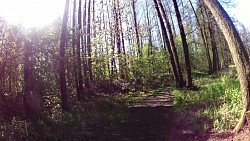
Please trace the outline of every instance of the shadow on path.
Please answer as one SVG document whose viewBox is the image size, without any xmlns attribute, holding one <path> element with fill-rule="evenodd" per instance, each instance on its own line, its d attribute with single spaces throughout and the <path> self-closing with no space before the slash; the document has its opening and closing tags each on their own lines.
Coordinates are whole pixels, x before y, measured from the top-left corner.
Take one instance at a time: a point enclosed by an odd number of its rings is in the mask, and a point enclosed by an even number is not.
<svg viewBox="0 0 250 141">
<path fill-rule="evenodd" d="M 173 98 L 169 92 L 162 92 L 148 97 L 145 99 L 136 103 L 132 106 L 129 107 L 129 116 L 127 120 L 116 125 L 111 125 L 107 128 L 106 126 L 105 133 L 106 135 L 99 138 L 96 136 L 90 140 L 97 141 L 135 141 L 167 141 L 168 139 L 170 130 L 174 115 L 174 111 L 172 105 Z M 103 129 L 96 127 L 96 130 L 99 130 L 99 134 L 103 134 Z"/>
<path fill-rule="evenodd" d="M 124 133 L 126 137 L 127 138 L 123 140 L 134 141 L 166 141 L 168 138 L 171 125 L 173 116 L 174 116 L 173 111 L 172 105 L 173 97 L 170 92 L 160 92 L 160 93 L 150 96 L 143 100 L 136 103 L 132 106 L 130 108 L 130 116 L 128 121 L 124 126 Z"/>
</svg>

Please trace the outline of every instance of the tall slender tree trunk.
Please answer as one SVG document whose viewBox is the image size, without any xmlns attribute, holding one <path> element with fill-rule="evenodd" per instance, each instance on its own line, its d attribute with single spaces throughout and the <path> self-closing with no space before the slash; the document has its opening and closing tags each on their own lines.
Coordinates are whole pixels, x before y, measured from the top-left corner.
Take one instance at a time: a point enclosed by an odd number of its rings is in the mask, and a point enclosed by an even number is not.
<svg viewBox="0 0 250 141">
<path fill-rule="evenodd" d="M 175 62 L 172 50 L 171 51 L 171 47 L 168 37 L 165 25 L 164 24 L 163 18 L 162 18 L 159 7 L 157 1 L 158 0 L 154 0 L 155 8 L 157 12 L 161 28 L 164 44 L 166 45 L 166 50 L 168 51 L 169 55 L 170 62 L 172 70 L 173 73 L 175 78 L 176 84 L 177 87 L 179 84 L 179 78 L 178 73 L 177 71 Z"/>
<path fill-rule="evenodd" d="M 136 41 L 136 45 L 138 52 L 138 56 L 141 57 L 142 55 L 142 50 L 140 44 L 139 31 L 138 30 L 137 15 L 135 9 L 135 0 L 132 0 L 132 7 L 133 17 L 135 32 Z"/>
<path fill-rule="evenodd" d="M 94 54 L 95 58 L 94 56 L 93 61 L 94 59 L 97 66 L 99 62 L 98 59 L 99 61 L 98 56 L 98 51 L 97 44 L 96 39 L 97 41 L 97 36 L 96 31 L 97 33 L 96 29 L 96 25 L 95 12 L 96 14 L 95 9 L 96 5 L 95 4 L 95 0 L 92 0 L 92 30 L 93 34 L 92 41 L 92 49 L 94 46 Z M 94 73 L 93 72 L 93 77 L 94 75 L 98 75 L 100 74 Z"/>
<path fill-rule="evenodd" d="M 180 65 L 179 59 L 176 48 L 174 39 L 174 35 L 172 30 L 171 25 L 169 21 L 168 17 L 165 10 L 164 9 L 163 5 L 162 4 L 161 0 L 158 0 L 158 3 L 162 12 L 163 16 L 164 19 L 167 26 L 168 31 L 171 45 L 174 59 L 175 61 L 178 74 L 179 78 L 179 83 L 178 85 L 180 88 L 184 86 L 184 82 L 182 73 Z"/>
<path fill-rule="evenodd" d="M 69 6 L 69 0 L 66 0 L 66 2 L 64 12 L 63 18 L 61 31 L 60 46 L 60 62 L 59 67 L 60 75 L 59 73 L 60 81 L 61 98 L 62 104 L 62 110 L 65 111 L 70 111 L 70 108 L 68 102 L 67 89 L 66 85 L 65 70 L 65 50 L 67 39 L 66 41 L 67 27 L 68 16 Z"/>
<path fill-rule="evenodd" d="M 185 31 L 182 23 L 182 19 L 180 13 L 176 0 L 173 0 L 175 10 L 177 19 L 178 20 L 178 24 L 180 31 L 180 33 L 182 40 L 183 47 L 185 60 L 185 65 L 187 76 L 187 82 L 186 86 L 190 88 L 191 87 L 193 86 L 192 81 L 191 64 L 190 66 L 189 50 L 188 45 L 187 43 Z"/>
<path fill-rule="evenodd" d="M 77 41 L 77 65 L 78 81 L 79 95 L 78 99 L 81 100 L 83 96 L 83 81 L 82 70 L 81 55 L 81 45 L 82 29 L 82 17 L 81 12 L 82 14 L 81 7 L 81 0 L 79 0 L 78 13 L 78 26 L 77 30 L 78 28 Z"/>
<path fill-rule="evenodd" d="M 77 98 L 80 99 L 79 85 L 78 80 L 77 68 L 76 57 L 76 42 L 77 44 L 76 35 L 76 0 L 74 0 L 73 4 L 73 8 L 72 23 L 72 40 L 73 56 L 73 72 L 75 83 L 77 95 Z"/>
<path fill-rule="evenodd" d="M 106 59 L 106 67 L 104 68 L 107 68 L 107 74 L 108 72 L 107 77 L 108 78 L 109 78 L 111 73 L 110 72 L 109 57 L 108 58 L 109 52 L 108 43 L 109 45 L 108 39 L 108 35 L 106 31 L 104 34 L 105 45 L 106 55 L 105 59 L 106 57 L 105 61 Z M 105 11 L 104 13 L 103 11 L 102 16 L 104 23 L 103 22 L 104 26 L 103 24 L 104 28 L 103 26 L 104 29 L 108 29 L 108 25 L 106 25 L 110 22 L 108 20 L 107 22 L 103 19 L 105 19 L 105 13 L 104 15 Z M 109 9 L 108 11 L 108 5 L 106 8 L 106 12 L 108 13 Z M 106 0 L 105 5 L 107 5 L 107 1 Z M 108 18 L 109 18 L 109 14 L 107 14 Z M 103 8 L 103 3 L 102 6 Z M 103 10 L 104 12 L 104 7 Z M 105 72 L 106 74 L 106 71 Z"/>
<path fill-rule="evenodd" d="M 189 0 L 189 2 L 195 15 L 196 20 L 200 31 L 201 35 L 205 50 L 206 58 L 207 56 L 208 66 L 208 73 L 209 75 L 212 74 L 212 63 L 209 51 L 209 49 L 205 34 L 203 31 L 201 24 L 201 23 L 197 14 L 191 1 L 192 0 Z"/>
<path fill-rule="evenodd" d="M 89 81 L 92 80 L 92 60 L 91 55 L 92 51 L 91 46 L 92 46 L 91 41 L 91 0 L 89 0 L 88 5 L 88 11 L 87 26 L 87 34 L 86 32 L 87 36 L 87 63 L 88 77 Z"/>
<path fill-rule="evenodd" d="M 213 57 L 213 68 L 212 66 L 213 70 L 213 74 L 217 74 L 218 72 L 219 59 L 218 52 L 214 36 L 215 36 L 214 33 L 214 32 L 211 26 L 212 26 L 210 21 L 208 24 L 208 28 L 210 39 Z"/>
<path fill-rule="evenodd" d="M 107 8 L 109 23 L 110 35 L 110 39 L 111 51 L 111 55 L 110 62 L 111 60 L 110 73 L 110 79 L 112 82 L 115 77 L 116 79 L 117 73 L 116 64 L 115 53 L 116 37 L 116 33 L 111 31 L 115 31 L 116 29 L 115 24 L 116 23 L 112 21 L 115 21 L 115 17 L 114 8 L 114 3 L 113 5 L 114 0 L 113 0 L 110 5 L 112 5 L 111 9 L 109 10 L 108 6 Z"/>
<path fill-rule="evenodd" d="M 83 15 L 83 25 L 82 32 L 83 32 L 81 37 L 82 43 L 82 58 L 84 73 L 84 79 L 85 87 L 88 88 L 90 87 L 88 73 L 87 58 L 87 39 L 86 41 L 87 35 L 87 0 L 84 0 Z"/>
<path fill-rule="evenodd" d="M 243 109 L 241 117 L 239 121 L 234 130 L 235 133 L 237 133 L 245 122 L 245 116 L 246 112 L 250 110 L 250 64 L 249 57 L 242 41 L 239 34 L 234 25 L 231 19 L 227 13 L 221 5 L 217 0 L 202 0 L 205 4 L 209 8 L 215 19 L 217 23 L 221 29 L 228 43 L 230 52 L 231 52 L 234 63 L 235 63 L 238 74 L 240 80 L 241 92 L 242 90 Z"/>
<path fill-rule="evenodd" d="M 121 78 L 123 77 L 124 80 L 123 73 L 123 68 L 121 64 L 122 64 L 121 55 L 121 41 L 120 34 L 119 19 L 119 15 L 118 10 L 119 12 L 119 6 L 118 8 L 119 1 L 117 0 L 113 0 L 113 14 L 115 22 L 115 35 L 117 50 L 119 65 L 118 69 L 119 68 Z"/>
<path fill-rule="evenodd" d="M 30 41 L 26 40 L 25 42 L 24 49 L 24 66 L 23 70 L 24 82 L 23 88 L 24 92 L 24 104 L 26 117 L 30 119 L 33 119 L 35 115 L 35 112 L 33 106 L 35 106 L 30 103 L 33 101 L 30 101 L 32 98 L 33 97 L 32 92 L 32 72 L 31 59 L 30 61 L 31 55 L 31 45 Z"/>
<path fill-rule="evenodd" d="M 169 9 L 169 14 L 172 27 L 174 35 L 175 38 L 177 34 L 176 35 L 176 31 L 173 19 L 171 8 L 169 4 L 169 2 L 167 2 L 166 5 L 167 5 L 167 9 Z"/>
<path fill-rule="evenodd" d="M 127 71 L 126 66 L 127 61 L 126 56 L 125 43 L 123 30 L 121 10 L 119 0 L 117 2 L 117 7 L 118 21 L 119 21 L 118 25 L 120 28 L 120 33 L 121 37 L 120 35 L 121 40 L 120 38 L 121 42 L 121 60 L 120 64 L 121 62 L 120 68 L 121 66 L 120 70 L 121 68 L 120 72 L 121 70 L 121 78 L 123 79 L 128 78 L 127 73 L 128 75 Z"/>
<path fill-rule="evenodd" d="M 212 50 L 213 58 L 213 64 L 212 71 L 213 69 L 213 74 L 217 74 L 218 73 L 219 65 L 219 59 L 217 47 L 215 39 L 214 29 L 212 25 L 212 19 L 211 19 L 209 11 L 207 10 L 205 6 L 204 7 L 204 11 L 205 9 L 206 16 L 208 20 L 208 30 L 210 41 L 209 39 Z"/>
<path fill-rule="evenodd" d="M 148 39 L 148 56 L 152 55 L 153 53 L 153 46 L 152 37 L 152 33 L 151 22 L 149 16 L 149 7 L 148 9 L 149 6 L 147 2 L 147 0 L 145 0 L 146 4 L 146 13 L 147 25 Z"/>
</svg>

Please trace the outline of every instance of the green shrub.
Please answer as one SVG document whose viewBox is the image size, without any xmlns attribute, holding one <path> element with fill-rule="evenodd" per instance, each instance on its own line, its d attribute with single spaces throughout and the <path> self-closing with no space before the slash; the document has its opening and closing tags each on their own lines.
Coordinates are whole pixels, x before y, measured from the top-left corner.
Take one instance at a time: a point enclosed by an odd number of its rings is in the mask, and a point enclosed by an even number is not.
<svg viewBox="0 0 250 141">
<path fill-rule="evenodd" d="M 181 111 L 184 107 L 184 101 L 185 103 L 184 98 L 184 97 L 182 92 L 178 90 L 174 90 L 173 92 L 174 98 L 174 103 L 173 101 L 174 107 L 177 111 Z"/>
<path fill-rule="evenodd" d="M 195 81 L 199 83 L 202 90 L 198 91 L 193 91 L 183 92 L 179 90 L 176 90 L 173 92 L 175 97 L 174 103 L 174 107 L 178 110 L 185 108 L 192 107 L 200 107 L 204 115 L 212 120 L 214 128 L 221 131 L 230 129 L 234 127 L 236 123 L 240 116 L 242 105 L 239 80 L 237 79 L 230 78 L 226 76 L 221 77 L 216 79 L 208 78 L 202 78 Z M 202 82 L 205 80 L 206 84 Z"/>
</svg>

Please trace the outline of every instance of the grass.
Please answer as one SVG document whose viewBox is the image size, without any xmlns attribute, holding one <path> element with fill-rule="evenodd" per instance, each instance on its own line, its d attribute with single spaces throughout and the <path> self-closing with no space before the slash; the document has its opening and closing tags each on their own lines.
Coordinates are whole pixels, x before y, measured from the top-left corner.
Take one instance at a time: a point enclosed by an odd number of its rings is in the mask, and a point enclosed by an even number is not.
<svg viewBox="0 0 250 141">
<path fill-rule="evenodd" d="M 226 131 L 230 130 L 234 127 L 240 116 L 242 105 L 239 80 L 237 78 L 233 78 L 223 75 L 217 78 L 207 77 L 200 78 L 195 80 L 195 84 L 200 87 L 200 91 L 190 91 L 174 90 L 173 93 L 175 97 L 174 104 L 176 110 L 181 112 L 187 109 L 193 109 L 196 113 L 200 113 L 195 116 L 199 118 L 208 119 L 203 121 L 205 125 L 213 124 L 212 128 L 216 129 L 218 131 Z M 210 127 L 205 127 L 201 127 L 200 126 L 201 130 L 205 130 Z"/>
</svg>

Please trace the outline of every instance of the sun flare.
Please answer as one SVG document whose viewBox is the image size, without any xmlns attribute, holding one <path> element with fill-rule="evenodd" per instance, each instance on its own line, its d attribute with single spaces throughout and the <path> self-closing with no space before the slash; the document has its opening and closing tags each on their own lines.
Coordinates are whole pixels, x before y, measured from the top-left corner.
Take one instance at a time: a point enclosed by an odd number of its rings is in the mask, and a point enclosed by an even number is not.
<svg viewBox="0 0 250 141">
<path fill-rule="evenodd" d="M 40 27 L 46 25 L 50 23 L 58 17 L 62 15 L 64 7 L 65 1 L 61 0 L 0 0 L 0 16 L 6 18 L 8 22 L 15 24 L 19 23 L 24 25 L 26 27 Z"/>
</svg>

